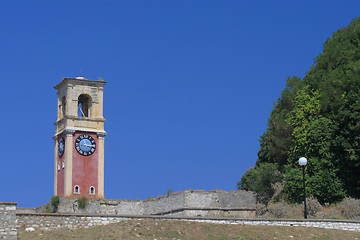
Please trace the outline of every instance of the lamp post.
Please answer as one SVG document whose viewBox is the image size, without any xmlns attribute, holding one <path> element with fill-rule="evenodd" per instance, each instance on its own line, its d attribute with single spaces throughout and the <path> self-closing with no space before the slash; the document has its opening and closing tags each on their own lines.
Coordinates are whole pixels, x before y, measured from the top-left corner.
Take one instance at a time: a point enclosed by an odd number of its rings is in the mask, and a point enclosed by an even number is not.
<svg viewBox="0 0 360 240">
<path fill-rule="evenodd" d="M 305 181 L 305 167 L 307 163 L 307 159 L 305 157 L 301 157 L 299 160 L 299 165 L 303 166 L 302 167 L 303 173 L 303 181 L 304 197 L 304 218 L 307 219 L 307 213 L 306 202 L 306 198 Z"/>
</svg>

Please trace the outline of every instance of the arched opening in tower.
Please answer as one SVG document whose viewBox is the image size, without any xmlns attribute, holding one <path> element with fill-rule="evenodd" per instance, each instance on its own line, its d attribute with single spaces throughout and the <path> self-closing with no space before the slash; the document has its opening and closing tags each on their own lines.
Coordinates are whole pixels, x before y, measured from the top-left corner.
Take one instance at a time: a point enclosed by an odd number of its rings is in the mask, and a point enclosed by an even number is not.
<svg viewBox="0 0 360 240">
<path fill-rule="evenodd" d="M 85 94 L 81 94 L 78 98 L 78 117 L 89 117 L 90 110 L 91 104 L 91 97 L 89 95 Z"/>
</svg>

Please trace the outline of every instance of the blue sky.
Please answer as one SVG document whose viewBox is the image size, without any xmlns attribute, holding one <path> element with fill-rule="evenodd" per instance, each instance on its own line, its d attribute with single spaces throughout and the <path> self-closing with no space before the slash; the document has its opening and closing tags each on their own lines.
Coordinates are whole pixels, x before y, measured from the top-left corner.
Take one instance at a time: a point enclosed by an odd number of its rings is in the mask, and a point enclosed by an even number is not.
<svg viewBox="0 0 360 240">
<path fill-rule="evenodd" d="M 46 203 L 53 194 L 53 156 L 57 98 L 54 87 L 62 78 L 79 76 L 81 67 L 83 77 L 95 80 L 101 77 L 107 82 L 104 93 L 104 105 L 105 129 L 108 133 L 105 139 L 105 194 L 108 199 L 142 199 L 166 194 L 168 188 L 177 191 L 188 189 L 213 189 L 234 190 L 243 173 L 255 164 L 259 147 L 258 140 L 266 129 L 267 120 L 275 102 L 280 95 L 287 77 L 295 75 L 302 78 L 313 63 L 313 59 L 321 52 L 323 43 L 334 31 L 347 25 L 359 14 L 360 1 L 185 1 L 95 1 L 91 0 L 65 1 L 15 1 L 5 0 L 0 2 L 0 34 L 1 114 L 0 201 L 17 201 L 19 207 L 35 207 Z"/>
</svg>

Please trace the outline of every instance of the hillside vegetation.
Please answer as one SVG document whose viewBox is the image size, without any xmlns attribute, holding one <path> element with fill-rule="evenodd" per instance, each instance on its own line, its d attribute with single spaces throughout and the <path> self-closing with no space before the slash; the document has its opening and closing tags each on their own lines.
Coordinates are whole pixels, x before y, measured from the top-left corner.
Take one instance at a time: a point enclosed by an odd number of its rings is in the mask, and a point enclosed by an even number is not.
<svg viewBox="0 0 360 240">
<path fill-rule="evenodd" d="M 314 64 L 302 79 L 294 76 L 287 79 L 285 88 L 282 92 L 281 96 L 275 104 L 268 121 L 268 127 L 266 131 L 260 138 L 260 149 L 255 167 L 248 170 L 238 183 L 238 189 L 257 191 L 260 201 L 266 204 L 271 200 L 276 202 L 282 199 L 288 202 L 297 203 L 301 202 L 303 194 L 302 177 L 302 170 L 298 163 L 299 157 L 305 157 L 309 160 L 306 169 L 306 194 L 315 198 L 322 204 L 332 204 L 340 201 L 345 197 L 360 198 L 360 39 L 360 18 L 355 18 L 348 26 L 337 31 L 323 44 L 323 52 L 315 58 Z"/>
</svg>

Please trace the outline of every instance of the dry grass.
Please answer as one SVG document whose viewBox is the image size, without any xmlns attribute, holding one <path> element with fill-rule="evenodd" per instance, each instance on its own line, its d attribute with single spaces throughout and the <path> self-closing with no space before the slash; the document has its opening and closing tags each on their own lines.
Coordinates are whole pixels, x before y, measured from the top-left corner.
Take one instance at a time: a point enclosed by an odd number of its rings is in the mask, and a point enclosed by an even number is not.
<svg viewBox="0 0 360 240">
<path fill-rule="evenodd" d="M 312 199 L 308 200 L 307 206 L 308 218 L 315 219 L 347 219 L 360 220 L 360 201 L 355 199 L 350 198 L 346 198 L 341 202 L 335 205 L 325 206 L 321 206 L 316 200 Z M 266 206 L 259 206 L 259 209 L 257 211 L 257 215 L 266 218 L 288 218 L 292 219 L 303 218 L 304 207 L 303 204 L 289 204 L 285 202 L 279 202 L 277 203 L 269 204 L 266 210 Z"/>
<path fill-rule="evenodd" d="M 103 239 L 127 239 L 131 240 L 136 239 L 167 240 L 173 239 L 216 240 L 235 239 L 239 240 L 250 239 L 248 240 L 257 239 L 319 239 L 329 240 L 334 239 L 360 239 L 360 233 L 348 231 L 320 229 L 316 228 L 294 227 L 258 226 L 213 224 L 181 221 L 159 220 L 125 220 L 121 222 L 104 226 L 92 227 L 87 229 L 69 230 L 55 230 L 46 232 L 40 231 L 30 232 L 19 231 L 19 239 L 25 240 L 26 239 L 52 240 L 65 239 L 94 239 L 98 240 Z"/>
</svg>

